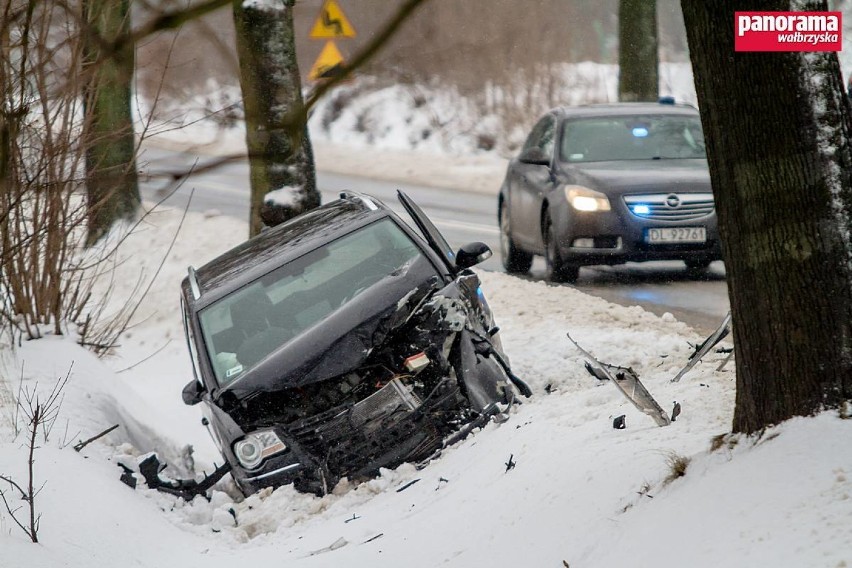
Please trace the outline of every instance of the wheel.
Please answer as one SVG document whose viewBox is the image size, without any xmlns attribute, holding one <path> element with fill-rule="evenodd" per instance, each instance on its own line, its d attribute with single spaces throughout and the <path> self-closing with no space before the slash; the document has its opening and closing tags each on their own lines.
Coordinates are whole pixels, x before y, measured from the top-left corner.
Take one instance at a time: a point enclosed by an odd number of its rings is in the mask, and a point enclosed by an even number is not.
<svg viewBox="0 0 852 568">
<path fill-rule="evenodd" d="M 553 224 L 548 213 L 545 217 L 545 245 L 546 279 L 549 281 L 559 283 L 575 283 L 579 274 L 579 266 L 566 265 L 559 254 L 557 243 L 557 238 Z"/>
<path fill-rule="evenodd" d="M 712 260 L 706 259 L 688 259 L 683 261 L 684 262 L 688 270 L 697 271 L 706 269 L 710 264 Z"/>
<path fill-rule="evenodd" d="M 510 273 L 524 273 L 530 270 L 533 258 L 533 255 L 520 250 L 514 243 L 511 236 L 511 230 L 508 206 L 505 201 L 501 203 L 499 220 L 500 228 L 500 248 L 502 263 L 506 271 Z"/>
</svg>

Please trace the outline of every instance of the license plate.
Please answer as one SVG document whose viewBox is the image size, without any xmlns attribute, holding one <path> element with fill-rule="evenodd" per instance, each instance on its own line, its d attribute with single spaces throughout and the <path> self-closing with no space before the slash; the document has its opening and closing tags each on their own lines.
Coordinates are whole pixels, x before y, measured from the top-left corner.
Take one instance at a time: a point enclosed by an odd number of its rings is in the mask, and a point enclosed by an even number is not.
<svg viewBox="0 0 852 568">
<path fill-rule="evenodd" d="M 669 228 L 648 228 L 645 237 L 646 242 L 650 244 L 679 243 L 702 243 L 706 242 L 706 231 L 705 227 L 673 227 Z"/>
</svg>

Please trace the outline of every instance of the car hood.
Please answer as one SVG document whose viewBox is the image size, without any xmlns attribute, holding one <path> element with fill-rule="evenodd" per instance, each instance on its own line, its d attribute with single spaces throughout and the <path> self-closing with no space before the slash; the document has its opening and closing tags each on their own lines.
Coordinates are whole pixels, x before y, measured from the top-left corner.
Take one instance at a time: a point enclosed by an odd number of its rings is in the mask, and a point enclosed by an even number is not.
<svg viewBox="0 0 852 568">
<path fill-rule="evenodd" d="M 389 276 L 370 288 L 314 326 L 306 330 L 276 350 L 236 380 L 219 391 L 216 398 L 241 399 L 264 392 L 273 392 L 323 381 L 343 374 L 361 366 L 374 348 L 382 344 L 392 331 L 404 324 L 417 309 L 441 285 L 437 275 L 414 283 L 410 275 Z"/>
<path fill-rule="evenodd" d="M 618 194 L 652 191 L 656 193 L 667 192 L 711 192 L 709 170 L 705 159 L 661 159 L 659 160 L 631 160 L 604 162 L 592 162 L 576 164 L 562 164 L 562 172 L 565 178 L 576 184 L 586 186 L 596 190 Z"/>
</svg>

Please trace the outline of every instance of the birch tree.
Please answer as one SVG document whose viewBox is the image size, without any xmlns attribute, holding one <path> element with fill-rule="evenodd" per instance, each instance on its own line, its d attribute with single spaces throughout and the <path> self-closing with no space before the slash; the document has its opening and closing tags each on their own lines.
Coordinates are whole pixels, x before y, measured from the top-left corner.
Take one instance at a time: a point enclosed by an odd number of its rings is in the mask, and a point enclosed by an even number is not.
<svg viewBox="0 0 852 568">
<path fill-rule="evenodd" d="M 311 146 L 305 121 L 294 129 L 291 116 L 303 108 L 300 76 L 296 58 L 292 10 L 295 0 L 261 1 L 234 0 L 233 5 L 240 73 L 240 81 L 245 113 L 247 150 L 249 156 L 251 193 L 249 227 L 250 235 L 256 235 L 265 226 L 279 223 L 320 205 L 320 195 L 316 188 L 315 169 Z"/>
</svg>

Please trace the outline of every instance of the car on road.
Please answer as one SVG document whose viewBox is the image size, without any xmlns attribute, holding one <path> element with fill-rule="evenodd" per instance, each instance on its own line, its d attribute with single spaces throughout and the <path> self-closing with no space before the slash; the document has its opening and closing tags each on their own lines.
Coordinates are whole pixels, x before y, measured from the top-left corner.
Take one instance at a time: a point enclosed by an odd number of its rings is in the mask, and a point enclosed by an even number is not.
<svg viewBox="0 0 852 568">
<path fill-rule="evenodd" d="M 624 103 L 555 108 L 543 116 L 534 126 L 518 156 L 510 161 L 499 195 L 498 208 L 502 262 L 508 272 L 528 272 L 535 254 L 544 256 L 549 281 L 574 282 L 581 266 L 621 264 L 628 261 L 683 260 L 689 269 L 700 270 L 722 256 L 704 141 L 698 111 L 693 107 L 666 101 L 659 103 Z"/>
<path fill-rule="evenodd" d="M 474 242 L 453 252 L 432 223 L 406 194 L 398 196 L 417 228 L 417 232 L 377 199 L 353 193 L 266 231 L 195 270 L 191 268 L 181 287 L 183 316 L 195 377 L 182 391 L 185 404 L 203 404 L 204 422 L 230 467 L 233 478 L 244 494 L 293 482 L 297 489 L 324 495 L 343 477 L 355 480 L 375 475 L 380 468 L 429 459 L 450 440 L 491 419 L 503 419 L 518 390 L 529 396 L 529 388 L 512 373 L 502 349 L 497 328 L 475 272 L 468 269 L 492 254 L 486 245 Z"/>
</svg>

